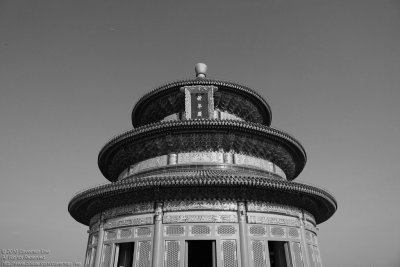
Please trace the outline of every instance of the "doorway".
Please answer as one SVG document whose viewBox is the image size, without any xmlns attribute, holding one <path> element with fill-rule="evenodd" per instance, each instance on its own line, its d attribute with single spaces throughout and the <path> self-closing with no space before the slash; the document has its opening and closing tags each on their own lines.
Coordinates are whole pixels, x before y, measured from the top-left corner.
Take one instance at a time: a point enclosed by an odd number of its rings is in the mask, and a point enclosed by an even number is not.
<svg viewBox="0 0 400 267">
<path fill-rule="evenodd" d="M 216 247 L 215 240 L 186 240 L 186 244 L 185 267 L 216 267 Z"/>
<path fill-rule="evenodd" d="M 119 243 L 118 246 L 118 260 L 117 267 L 132 267 L 134 251 L 134 242 L 129 242 L 125 243 Z"/>
<path fill-rule="evenodd" d="M 289 247 L 289 243 L 284 241 L 268 241 L 269 258 L 271 267 L 290 267 Z"/>
</svg>

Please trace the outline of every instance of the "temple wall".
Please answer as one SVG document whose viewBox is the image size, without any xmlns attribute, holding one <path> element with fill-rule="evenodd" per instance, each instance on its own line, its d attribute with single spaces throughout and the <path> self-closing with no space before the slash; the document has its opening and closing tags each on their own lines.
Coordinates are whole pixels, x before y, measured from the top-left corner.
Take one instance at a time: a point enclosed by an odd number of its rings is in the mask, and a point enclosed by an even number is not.
<svg viewBox="0 0 400 267">
<path fill-rule="evenodd" d="M 171 267 L 183 267 L 187 265 L 188 243 L 194 240 L 211 240 L 215 246 L 215 258 L 217 267 L 239 267 L 244 266 L 242 257 L 245 253 L 249 257 L 245 259 L 248 267 L 270 267 L 270 258 L 271 252 L 269 246 L 273 242 L 285 244 L 287 251 L 288 266 L 310 266 L 314 267 L 322 266 L 318 246 L 315 221 L 312 215 L 297 208 L 270 203 L 254 202 L 245 203 L 244 215 L 237 201 L 215 200 L 206 200 L 202 201 L 169 201 L 162 203 L 162 214 L 157 214 L 156 209 L 152 208 L 154 203 L 144 203 L 111 209 L 92 217 L 89 233 L 89 239 L 84 267 L 94 267 L 96 254 L 99 258 L 98 266 L 104 267 L 115 266 L 118 259 L 118 248 L 121 243 L 134 242 L 133 266 L 142 267 L 158 266 Z M 157 262 L 153 262 L 154 258 L 153 252 L 157 247 L 160 257 L 156 258 Z M 239 219 L 244 216 L 245 220 L 243 225 Z M 157 215 L 161 220 L 157 223 Z M 241 226 L 244 230 L 241 235 Z"/>
</svg>

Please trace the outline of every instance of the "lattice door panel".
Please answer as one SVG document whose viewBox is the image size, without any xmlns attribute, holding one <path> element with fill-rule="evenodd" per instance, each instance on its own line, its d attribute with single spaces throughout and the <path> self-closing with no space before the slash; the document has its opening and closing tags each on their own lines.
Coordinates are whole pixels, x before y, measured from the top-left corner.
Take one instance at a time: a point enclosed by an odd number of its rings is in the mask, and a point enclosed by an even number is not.
<svg viewBox="0 0 400 267">
<path fill-rule="evenodd" d="M 96 252 L 96 248 L 92 248 L 90 257 L 89 262 L 89 267 L 93 267 L 94 265 Z"/>
<path fill-rule="evenodd" d="M 310 267 L 314 267 L 318 266 L 316 265 L 316 261 L 314 250 L 312 245 L 307 245 Z"/>
<path fill-rule="evenodd" d="M 141 242 L 138 242 L 137 251 L 136 267 L 150 267 L 151 265 L 151 242 L 149 241 L 145 241 Z"/>
<path fill-rule="evenodd" d="M 164 263 L 164 267 L 179 267 L 180 265 L 180 248 L 181 250 L 180 242 L 178 241 L 165 241 L 165 252 Z"/>
<path fill-rule="evenodd" d="M 290 245 L 292 253 L 292 258 L 293 266 L 296 267 L 303 267 L 303 258 L 302 254 L 301 247 L 300 243 L 296 242 L 291 242 L 291 245 Z"/>
<path fill-rule="evenodd" d="M 237 249 L 236 240 L 222 240 L 221 243 L 222 253 L 223 267 L 236 267 L 238 266 L 237 253 Z"/>
<path fill-rule="evenodd" d="M 317 246 L 313 246 L 313 249 L 315 257 L 316 265 L 314 266 L 318 267 L 322 267 L 321 259 L 320 256 L 319 251 Z"/>
<path fill-rule="evenodd" d="M 254 267 L 266 267 L 265 247 L 265 242 L 260 240 L 253 240 L 252 242 L 251 240 L 252 250 L 252 256 Z"/>
<path fill-rule="evenodd" d="M 102 267 L 111 267 L 111 263 L 112 249 L 112 245 L 104 245 L 104 249 L 103 251 L 104 255 L 103 258 L 103 262 Z"/>
</svg>

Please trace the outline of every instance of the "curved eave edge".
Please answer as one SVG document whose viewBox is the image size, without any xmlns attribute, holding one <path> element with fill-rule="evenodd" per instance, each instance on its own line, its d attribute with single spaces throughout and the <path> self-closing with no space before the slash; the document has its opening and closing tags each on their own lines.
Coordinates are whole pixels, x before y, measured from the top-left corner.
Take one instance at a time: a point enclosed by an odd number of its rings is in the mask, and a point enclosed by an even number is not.
<svg viewBox="0 0 400 267">
<path fill-rule="evenodd" d="M 150 98 L 163 93 L 168 93 L 168 91 L 178 87 L 190 85 L 209 85 L 222 86 L 233 89 L 237 89 L 243 92 L 248 93 L 253 96 L 257 99 L 266 107 L 269 118 L 265 123 L 270 125 L 272 118 L 272 113 L 271 109 L 269 105 L 263 97 L 254 90 L 246 86 L 237 83 L 225 81 L 210 79 L 187 79 L 185 80 L 180 80 L 167 83 L 156 88 L 147 93 L 142 97 L 138 101 L 135 105 L 132 111 L 132 123 L 135 127 L 136 124 L 135 117 L 136 110 L 145 102 Z"/>
<path fill-rule="evenodd" d="M 109 178 L 104 166 L 103 162 L 109 153 L 118 143 L 144 135 L 145 136 L 152 134 L 156 134 L 160 132 L 177 129 L 182 130 L 204 127 L 229 127 L 236 128 L 243 131 L 253 131 L 269 135 L 275 138 L 280 138 L 285 141 L 290 145 L 295 147 L 300 154 L 304 159 L 304 164 L 297 170 L 297 174 L 292 178 L 294 179 L 303 169 L 307 160 L 307 154 L 300 142 L 290 135 L 284 132 L 271 127 L 255 123 L 233 120 L 214 120 L 202 119 L 198 120 L 174 121 L 157 122 L 134 129 L 129 130 L 110 139 L 102 148 L 99 153 L 98 160 L 98 165 L 103 175 L 111 181 L 115 181 Z"/>
<path fill-rule="evenodd" d="M 272 180 L 263 178 L 263 181 L 249 181 L 249 177 L 226 177 L 214 179 L 213 181 L 208 181 L 192 179 L 190 180 L 186 177 L 180 179 L 185 179 L 185 183 L 179 183 L 174 179 L 169 178 L 168 181 L 162 181 L 162 179 L 151 179 L 147 178 L 134 180 L 130 179 L 122 182 L 114 183 L 92 188 L 78 194 L 72 198 L 68 205 L 68 209 L 72 217 L 79 222 L 88 226 L 88 220 L 79 215 L 79 208 L 85 204 L 90 203 L 115 196 L 132 192 L 163 187 L 164 188 L 199 187 L 213 187 L 217 186 L 230 187 L 245 186 L 250 189 L 258 189 L 271 190 L 299 196 L 301 198 L 305 196 L 309 196 L 313 199 L 317 200 L 325 209 L 323 215 L 313 214 L 316 217 L 317 225 L 327 220 L 334 214 L 337 209 L 337 200 L 328 192 L 319 188 L 304 184 L 292 182 Z M 85 209 L 83 213 L 88 212 Z"/>
</svg>

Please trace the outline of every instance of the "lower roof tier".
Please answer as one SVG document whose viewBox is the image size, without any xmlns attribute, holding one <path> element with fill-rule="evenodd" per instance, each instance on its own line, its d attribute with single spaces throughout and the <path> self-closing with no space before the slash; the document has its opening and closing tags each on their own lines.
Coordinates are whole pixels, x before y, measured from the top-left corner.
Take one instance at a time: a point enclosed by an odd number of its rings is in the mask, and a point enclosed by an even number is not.
<svg viewBox="0 0 400 267">
<path fill-rule="evenodd" d="M 315 218 L 317 225 L 329 219 L 337 209 L 337 203 L 334 197 L 328 192 L 319 188 L 309 185 L 270 178 L 266 176 L 237 171 L 225 170 L 202 170 L 171 171 L 166 173 L 135 177 L 92 188 L 80 193 L 73 197 L 69 204 L 68 209 L 71 215 L 80 223 L 88 225 L 93 216 L 108 209 L 146 201 L 184 200 L 197 199 L 225 199 L 247 201 L 266 201 L 296 207 L 310 212 Z"/>
<path fill-rule="evenodd" d="M 174 121 L 160 122 L 134 129 L 117 136 L 108 142 L 99 153 L 98 164 L 101 171 L 106 178 L 111 181 L 117 181 L 122 172 L 133 165 L 146 160 L 173 153 L 200 152 L 222 152 L 246 155 L 268 161 L 278 166 L 284 173 L 288 181 L 296 178 L 304 168 L 307 157 L 304 149 L 298 141 L 289 135 L 281 131 L 259 124 L 233 120 L 222 121 L 218 120 L 202 120 Z"/>
</svg>

